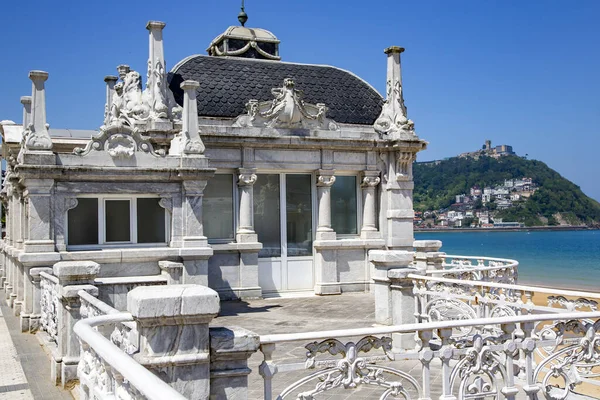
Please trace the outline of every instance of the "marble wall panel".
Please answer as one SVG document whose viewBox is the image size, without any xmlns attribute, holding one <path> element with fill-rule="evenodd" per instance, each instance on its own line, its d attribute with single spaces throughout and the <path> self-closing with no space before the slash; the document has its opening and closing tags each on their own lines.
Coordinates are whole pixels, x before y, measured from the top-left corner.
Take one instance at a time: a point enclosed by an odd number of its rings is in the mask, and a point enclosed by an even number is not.
<svg viewBox="0 0 600 400">
<path fill-rule="evenodd" d="M 208 276 L 209 286 L 215 290 L 222 289 L 236 288 L 240 286 L 240 270 L 240 265 L 239 254 L 236 252 L 227 252 L 213 255 L 209 260 Z"/>
</svg>

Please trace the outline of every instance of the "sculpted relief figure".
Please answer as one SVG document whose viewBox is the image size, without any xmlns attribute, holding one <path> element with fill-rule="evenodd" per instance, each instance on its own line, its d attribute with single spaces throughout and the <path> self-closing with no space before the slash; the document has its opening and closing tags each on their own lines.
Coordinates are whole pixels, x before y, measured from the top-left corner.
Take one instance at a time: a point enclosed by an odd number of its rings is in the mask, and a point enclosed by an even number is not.
<svg viewBox="0 0 600 400">
<path fill-rule="evenodd" d="M 303 100 L 303 91 L 295 89 L 295 84 L 292 78 L 285 78 L 281 88 L 273 88 L 271 92 L 275 98 L 271 101 L 266 101 L 260 102 L 254 99 L 249 100 L 246 106 L 247 113 L 239 116 L 234 120 L 233 127 L 259 127 L 282 128 L 295 128 L 314 129 L 335 130 L 339 129 L 338 125 L 332 120 L 325 117 L 328 109 L 322 102 L 315 105 L 307 103 Z"/>
<path fill-rule="evenodd" d="M 407 118 L 407 113 L 403 98 L 402 87 L 399 80 L 392 81 L 388 79 L 386 89 L 387 98 L 382 108 L 382 111 L 379 117 L 375 122 L 374 126 L 375 130 L 381 133 L 391 134 L 403 132 L 409 134 L 414 135 L 414 122 Z"/>
<path fill-rule="evenodd" d="M 158 60 L 154 68 L 149 67 L 148 73 L 150 78 L 146 89 L 142 91 L 142 80 L 141 76 L 138 72 L 131 70 L 127 65 L 119 65 L 118 69 L 120 81 L 114 87 L 114 92 L 109 110 L 110 114 L 108 120 L 110 125 L 118 122 L 133 127 L 136 121 L 145 122 L 152 120 L 169 120 L 169 113 L 176 120 L 181 118 L 181 109 L 174 101 L 170 102 L 166 94 L 166 77 L 164 68 L 161 62 Z M 172 102 L 173 104 L 171 113 L 168 111 Z"/>
</svg>

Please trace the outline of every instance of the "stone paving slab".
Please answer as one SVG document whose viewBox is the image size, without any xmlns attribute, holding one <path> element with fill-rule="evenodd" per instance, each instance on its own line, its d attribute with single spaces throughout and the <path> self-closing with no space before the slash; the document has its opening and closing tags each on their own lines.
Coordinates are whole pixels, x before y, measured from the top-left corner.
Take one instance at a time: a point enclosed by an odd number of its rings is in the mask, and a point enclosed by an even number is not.
<svg viewBox="0 0 600 400">
<path fill-rule="evenodd" d="M 44 351 L 35 335 L 20 332 L 19 319 L 12 314 L 13 310 L 2 303 L 0 307 L 0 400 L 8 399 L 13 400 L 27 400 L 31 399 L 42 400 L 72 400 L 73 398 L 70 393 L 52 384 L 50 377 L 50 361 L 48 356 Z M 8 383 L 10 377 L 16 378 Z"/>
<path fill-rule="evenodd" d="M 34 398 L 31 392 L 24 372 L 18 358 L 17 351 L 13 344 L 7 324 L 1 309 L 0 314 L 0 399 L 21 399 L 28 400 Z"/>
</svg>

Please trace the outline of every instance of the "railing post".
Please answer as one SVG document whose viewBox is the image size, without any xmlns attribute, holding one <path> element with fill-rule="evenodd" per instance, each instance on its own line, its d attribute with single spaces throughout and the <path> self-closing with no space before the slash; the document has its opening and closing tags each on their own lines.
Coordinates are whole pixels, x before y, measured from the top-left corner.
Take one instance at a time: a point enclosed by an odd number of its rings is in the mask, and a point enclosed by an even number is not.
<svg viewBox="0 0 600 400">
<path fill-rule="evenodd" d="M 31 313 L 29 316 L 29 324 L 28 328 L 30 333 L 34 333 L 38 330 L 40 325 L 41 311 L 41 278 L 40 273 L 44 272 L 52 274 L 52 268 L 46 267 L 39 268 L 30 268 L 29 273 L 31 278 L 32 286 L 31 290 L 32 308 Z"/>
<path fill-rule="evenodd" d="M 170 261 L 159 261 L 158 263 L 161 270 L 161 274 L 167 277 L 167 285 L 178 284 L 182 283 L 181 280 L 184 266 L 183 263 L 174 262 Z"/>
<path fill-rule="evenodd" d="M 232 328 L 221 327 L 210 329 L 210 400 L 229 399 L 248 399 L 248 375 L 252 372 L 248 365 L 248 360 L 250 356 L 258 350 L 260 343 L 258 335 L 245 329 L 236 327 Z"/>
<path fill-rule="evenodd" d="M 511 323 L 501 325 L 503 331 L 507 339 L 503 344 L 503 348 L 506 358 L 505 365 L 507 376 L 506 375 L 507 380 L 504 382 L 505 386 L 501 390 L 506 399 L 510 400 L 514 400 L 519 391 L 517 387 L 514 384 L 514 371 L 515 367 L 514 362 L 514 354 L 517 350 L 517 345 L 512 334 L 516 329 L 516 324 Z"/>
<path fill-rule="evenodd" d="M 73 330 L 74 325 L 81 317 L 79 312 L 81 304 L 78 292 L 84 290 L 93 295 L 98 296 L 98 289 L 92 284 L 100 269 L 100 265 L 91 261 L 62 261 L 53 265 L 53 274 L 59 279 L 59 286 L 56 290 L 60 300 L 59 305 L 60 309 L 56 310 L 58 330 L 57 343 L 57 354 L 52 354 L 51 371 L 51 379 L 55 382 L 60 382 L 63 387 L 67 386 L 70 382 L 77 379 L 77 367 L 79 362 L 80 348 L 79 340 Z"/>
<path fill-rule="evenodd" d="M 218 314 L 220 306 L 218 294 L 210 288 L 198 285 L 166 285 L 168 286 L 138 287 L 129 292 L 127 298 L 127 308 L 137 322 L 140 341 L 139 352 L 133 356 L 142 365 L 152 371 L 168 384 L 187 398 L 207 399 L 209 395 L 210 360 L 209 351 L 209 323 Z"/>
<path fill-rule="evenodd" d="M 454 355 L 454 349 L 450 341 L 452 334 L 452 329 L 447 328 L 439 330 L 439 335 L 442 341 L 442 346 L 439 351 L 442 364 L 442 395 L 438 398 L 441 400 L 455 400 L 458 398 L 452 394 L 451 380 L 452 370 L 450 363 Z"/>
<path fill-rule="evenodd" d="M 431 366 L 430 364 L 434 357 L 434 353 L 430 346 L 430 341 L 433 336 L 433 332 L 429 330 L 425 331 L 419 331 L 418 334 L 421 341 L 421 349 L 419 352 L 419 359 L 422 365 L 422 387 L 423 391 L 420 400 L 431 400 Z"/>
<path fill-rule="evenodd" d="M 273 376 L 277 373 L 277 368 L 276 364 L 272 360 L 272 355 L 276 348 L 276 345 L 272 343 L 262 344 L 260 347 L 262 353 L 264 357 L 263 361 L 259 367 L 259 373 L 263 378 L 263 396 L 264 400 L 272 400 L 272 380 Z"/>
<path fill-rule="evenodd" d="M 374 273 L 375 317 L 377 323 L 385 325 L 397 325 L 413 323 L 419 311 L 416 306 L 413 281 L 407 277 L 410 273 L 420 273 L 412 264 L 415 253 L 401 250 L 374 250 L 369 252 L 369 259 L 374 266 Z M 392 334 L 394 349 L 398 351 L 403 350 L 414 350 L 416 345 L 415 334 L 411 333 Z"/>
<path fill-rule="evenodd" d="M 438 240 L 416 240 L 413 244 L 415 251 L 415 265 L 418 270 L 443 270 L 443 265 L 445 253 L 439 251 L 442 246 L 442 242 Z"/>
</svg>

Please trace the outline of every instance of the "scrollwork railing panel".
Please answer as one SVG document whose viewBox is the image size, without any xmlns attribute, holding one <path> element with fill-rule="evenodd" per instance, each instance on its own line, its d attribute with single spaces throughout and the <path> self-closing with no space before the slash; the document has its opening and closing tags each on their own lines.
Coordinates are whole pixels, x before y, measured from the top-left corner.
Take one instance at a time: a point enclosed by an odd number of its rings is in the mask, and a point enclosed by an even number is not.
<svg viewBox="0 0 600 400">
<path fill-rule="evenodd" d="M 58 313 L 60 309 L 60 301 L 57 290 L 58 279 L 52 275 L 42 272 L 40 282 L 41 296 L 40 300 L 41 310 L 40 325 L 42 330 L 46 332 L 50 341 L 57 343 L 58 327 Z"/>
</svg>

